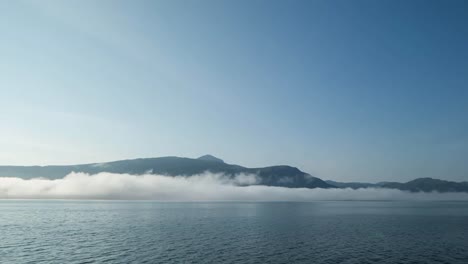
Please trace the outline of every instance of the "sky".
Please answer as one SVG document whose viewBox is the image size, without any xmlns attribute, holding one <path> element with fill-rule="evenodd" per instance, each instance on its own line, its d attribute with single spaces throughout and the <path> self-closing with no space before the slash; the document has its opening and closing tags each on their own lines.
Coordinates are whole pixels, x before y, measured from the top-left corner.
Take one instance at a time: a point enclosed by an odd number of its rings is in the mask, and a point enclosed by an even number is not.
<svg viewBox="0 0 468 264">
<path fill-rule="evenodd" d="M 238 1 L 120 1 L 116 0 L 26 1 L 0 1 L 0 165 L 76 164 L 145 157 L 174 156 L 195 157 L 210 153 L 230 163 L 253 167 L 285 164 L 297 167 L 317 177 L 342 181 L 405 181 L 420 177 L 430 177 L 459 181 L 468 179 L 468 2 L 462 0 L 442 1 L 418 0 L 388 0 Z"/>
</svg>

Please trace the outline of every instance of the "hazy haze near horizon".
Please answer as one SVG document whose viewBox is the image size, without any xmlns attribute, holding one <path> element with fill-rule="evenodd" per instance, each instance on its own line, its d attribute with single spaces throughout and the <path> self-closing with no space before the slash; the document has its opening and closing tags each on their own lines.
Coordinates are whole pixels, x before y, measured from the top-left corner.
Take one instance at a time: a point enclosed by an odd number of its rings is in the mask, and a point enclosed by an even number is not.
<svg viewBox="0 0 468 264">
<path fill-rule="evenodd" d="M 238 184 L 256 184 L 258 180 L 257 176 L 252 174 L 240 174 L 233 178 L 226 177 L 221 174 L 204 173 L 190 177 L 176 176 L 177 177 L 150 174 L 138 175 L 107 173 L 101 173 L 93 175 L 82 173 L 71 173 L 64 178 L 52 180 L 39 178 L 26 180 L 17 178 L 0 177 L 0 199 L 96 199 L 119 200 L 147 200 L 170 201 L 297 201 L 301 202 L 351 200 L 390 201 L 468 201 L 468 193 L 452 193 L 422 192 L 414 193 L 392 189 L 371 188 L 354 190 L 350 189 L 319 189 L 274 187 L 262 185 L 238 186 Z"/>
</svg>

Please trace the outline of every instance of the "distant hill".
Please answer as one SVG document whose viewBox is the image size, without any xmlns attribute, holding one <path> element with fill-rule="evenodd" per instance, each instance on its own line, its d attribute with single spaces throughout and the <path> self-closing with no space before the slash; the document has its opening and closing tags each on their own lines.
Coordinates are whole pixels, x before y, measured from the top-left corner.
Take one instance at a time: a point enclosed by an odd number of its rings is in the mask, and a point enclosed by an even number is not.
<svg viewBox="0 0 468 264">
<path fill-rule="evenodd" d="M 326 180 L 325 182 L 331 185 L 335 186 L 339 188 L 349 188 L 356 189 L 374 187 L 379 187 L 379 184 L 366 183 L 358 182 L 338 182 L 330 180 Z"/>
<path fill-rule="evenodd" d="M 51 179 L 57 179 L 62 178 L 72 172 L 82 172 L 92 174 L 103 172 L 135 174 L 135 175 L 148 174 L 155 174 L 171 176 L 184 176 L 188 177 L 206 172 L 217 173 L 223 174 L 229 177 L 233 177 L 239 174 L 256 174 L 260 180 L 257 184 L 262 185 L 295 188 L 350 188 L 354 189 L 369 188 L 384 188 L 415 192 L 468 192 L 468 182 L 454 182 L 429 178 L 420 178 L 405 183 L 393 182 L 387 182 L 375 183 L 324 181 L 319 178 L 310 175 L 302 171 L 297 168 L 285 165 L 256 168 L 249 168 L 237 165 L 225 163 L 223 160 L 211 155 L 205 155 L 195 159 L 190 158 L 174 157 L 147 158 L 115 161 L 111 162 L 86 164 L 63 166 L 0 166 L 0 177 L 17 177 L 25 179 L 37 178 L 39 177 Z"/>
<path fill-rule="evenodd" d="M 92 174 L 103 172 L 137 174 L 135 175 L 148 173 L 172 176 L 190 176 L 206 172 L 219 173 L 232 177 L 239 174 L 256 174 L 260 180 L 260 185 L 296 188 L 337 188 L 320 179 L 312 176 L 294 167 L 288 166 L 274 166 L 258 168 L 248 168 L 237 165 L 227 164 L 223 160 L 210 155 L 205 155 L 196 159 L 189 158 L 173 157 L 148 158 L 116 161 L 111 162 L 87 164 L 64 166 L 0 166 L 0 177 L 16 177 L 27 179 L 40 177 L 52 179 L 57 179 L 62 178 L 72 172 L 82 172 Z"/>
<path fill-rule="evenodd" d="M 224 161 L 223 160 L 208 154 L 209 155 L 204 155 L 198 158 L 198 160 L 204 160 L 208 161 L 219 162 L 224 163 Z"/>
<path fill-rule="evenodd" d="M 468 192 L 468 182 L 456 182 L 437 179 L 429 178 L 419 178 L 405 183 L 393 182 L 383 182 L 374 184 L 370 183 L 346 182 L 338 182 L 327 180 L 326 182 L 331 185 L 335 186 L 339 188 L 350 188 L 354 189 L 369 188 L 379 188 L 396 189 L 405 191 L 416 192 Z"/>
<path fill-rule="evenodd" d="M 389 188 L 409 191 L 414 192 L 430 192 L 434 191 L 441 192 L 468 192 L 468 182 L 455 182 L 437 179 L 429 178 L 420 178 L 404 183 L 395 183 L 397 182 L 384 183 L 381 187 L 385 188 Z"/>
</svg>

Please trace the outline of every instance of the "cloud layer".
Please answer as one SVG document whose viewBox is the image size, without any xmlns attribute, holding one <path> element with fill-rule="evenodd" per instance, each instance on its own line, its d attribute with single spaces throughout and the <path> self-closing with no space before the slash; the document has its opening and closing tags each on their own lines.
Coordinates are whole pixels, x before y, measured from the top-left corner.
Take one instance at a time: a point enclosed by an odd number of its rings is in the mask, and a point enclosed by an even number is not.
<svg viewBox="0 0 468 264">
<path fill-rule="evenodd" d="M 174 177 L 148 174 L 144 175 L 138 175 L 103 173 L 92 175 L 81 173 L 71 173 L 64 178 L 55 180 L 45 179 L 34 179 L 26 180 L 18 178 L 0 177 L 0 199 L 113 199 L 177 201 L 307 201 L 330 200 L 463 200 L 468 201 L 468 193 L 411 193 L 397 190 L 372 188 L 355 190 L 349 189 L 309 189 L 303 188 L 295 189 L 255 185 L 242 187 L 238 185 L 254 184 L 259 181 L 256 175 L 239 175 L 234 178 L 229 178 L 219 174 L 213 174 L 207 173 L 190 177 Z"/>
</svg>

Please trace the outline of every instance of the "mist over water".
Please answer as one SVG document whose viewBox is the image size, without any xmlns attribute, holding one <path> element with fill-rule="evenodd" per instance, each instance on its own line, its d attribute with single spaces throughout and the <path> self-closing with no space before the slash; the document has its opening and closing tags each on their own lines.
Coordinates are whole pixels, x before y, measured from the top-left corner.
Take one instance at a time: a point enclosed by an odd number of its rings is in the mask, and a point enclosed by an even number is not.
<svg viewBox="0 0 468 264">
<path fill-rule="evenodd" d="M 468 193 L 414 193 L 392 189 L 372 188 L 355 190 L 351 189 L 322 189 L 290 188 L 255 185 L 260 183 L 259 176 L 252 174 L 241 174 L 232 178 L 219 174 L 206 173 L 189 177 L 179 176 L 174 177 L 150 174 L 139 175 L 104 173 L 92 175 L 81 173 L 71 173 L 64 178 L 55 180 L 40 178 L 27 180 L 13 177 L 0 177 L 0 199 L 98 199 L 121 200 L 147 200 L 170 201 L 309 201 L 332 200 L 453 200 L 468 201 Z"/>
</svg>

